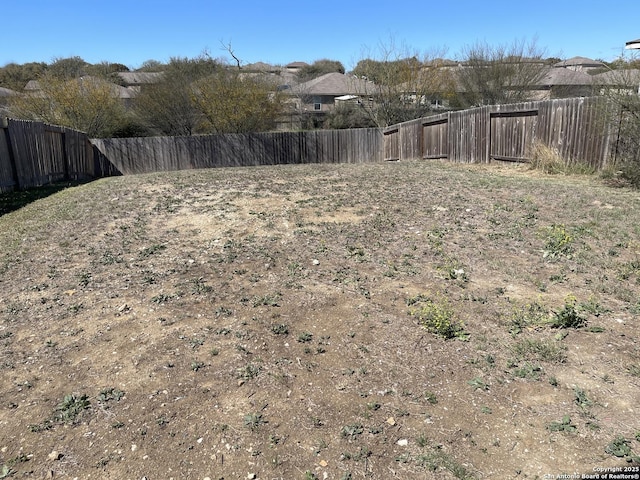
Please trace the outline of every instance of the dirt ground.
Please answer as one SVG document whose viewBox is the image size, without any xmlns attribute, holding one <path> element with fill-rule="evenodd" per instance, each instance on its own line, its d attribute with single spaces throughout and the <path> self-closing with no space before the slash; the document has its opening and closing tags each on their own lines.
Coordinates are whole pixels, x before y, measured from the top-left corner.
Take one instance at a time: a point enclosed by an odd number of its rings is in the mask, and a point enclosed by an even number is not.
<svg viewBox="0 0 640 480">
<path fill-rule="evenodd" d="M 640 345 L 638 340 L 640 305 L 640 192 L 607 186 L 597 177 L 545 176 L 520 167 L 465 166 L 417 161 L 368 165 L 317 165 L 204 170 L 105 179 L 61 191 L 0 217 L 0 478 L 155 479 L 551 479 L 568 475 L 626 471 L 638 479 L 640 446 Z"/>
</svg>

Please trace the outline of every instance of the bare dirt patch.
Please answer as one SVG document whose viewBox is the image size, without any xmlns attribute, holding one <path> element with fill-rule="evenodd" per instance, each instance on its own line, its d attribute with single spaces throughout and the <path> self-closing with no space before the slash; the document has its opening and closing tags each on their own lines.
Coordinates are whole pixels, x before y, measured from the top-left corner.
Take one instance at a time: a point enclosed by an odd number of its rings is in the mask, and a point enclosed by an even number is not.
<svg viewBox="0 0 640 480">
<path fill-rule="evenodd" d="M 330 479 L 371 478 L 532 478 L 639 465 L 633 460 L 640 452 L 640 349 L 637 338 L 640 307 L 640 194 L 631 190 L 606 188 L 594 178 L 544 176 L 519 169 L 410 162 L 385 164 L 240 168 L 112 178 L 64 190 L 0 217 L 0 477 L 59 478 Z"/>
</svg>

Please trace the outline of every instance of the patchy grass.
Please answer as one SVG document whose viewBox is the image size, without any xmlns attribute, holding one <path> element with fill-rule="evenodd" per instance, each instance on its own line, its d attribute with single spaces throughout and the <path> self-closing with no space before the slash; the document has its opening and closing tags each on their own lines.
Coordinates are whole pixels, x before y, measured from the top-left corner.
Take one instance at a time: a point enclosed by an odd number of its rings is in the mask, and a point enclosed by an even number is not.
<svg viewBox="0 0 640 480">
<path fill-rule="evenodd" d="M 640 355 L 637 318 L 640 312 L 640 193 L 622 188 L 611 189 L 594 177 L 543 174 L 522 168 L 405 162 L 370 165 L 308 165 L 190 171 L 105 179 L 9 205 L 0 220 L 0 368 L 4 381 L 0 387 L 0 476 L 18 478 L 426 478 L 541 478 L 546 474 L 628 465 L 638 458 Z"/>
</svg>

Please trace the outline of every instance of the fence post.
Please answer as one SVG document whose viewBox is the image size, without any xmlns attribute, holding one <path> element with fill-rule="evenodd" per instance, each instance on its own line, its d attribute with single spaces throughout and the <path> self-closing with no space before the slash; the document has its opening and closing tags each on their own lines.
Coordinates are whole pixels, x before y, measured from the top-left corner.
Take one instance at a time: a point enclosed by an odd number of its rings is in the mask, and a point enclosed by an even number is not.
<svg viewBox="0 0 640 480">
<path fill-rule="evenodd" d="M 9 159 L 9 164 L 12 172 L 12 176 L 15 184 L 14 189 L 16 190 L 20 190 L 20 185 L 16 162 L 9 131 L 9 118 L 4 117 L 0 126 L 2 129 L 5 137 Z"/>
</svg>

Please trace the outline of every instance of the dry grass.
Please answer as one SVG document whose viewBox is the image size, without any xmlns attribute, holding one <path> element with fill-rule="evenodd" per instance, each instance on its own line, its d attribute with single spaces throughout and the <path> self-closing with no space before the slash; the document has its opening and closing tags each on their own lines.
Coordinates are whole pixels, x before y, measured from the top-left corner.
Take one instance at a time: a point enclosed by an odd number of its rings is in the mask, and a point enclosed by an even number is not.
<svg viewBox="0 0 640 480">
<path fill-rule="evenodd" d="M 113 178 L 61 191 L 0 217 L 0 462 L 0 476 L 43 478 L 410 478 L 535 478 L 628 464 L 631 457 L 611 443 L 640 452 L 638 315 L 640 311 L 640 194 L 631 190 L 606 188 L 594 178 L 545 175 L 522 169 L 440 164 L 428 161 L 369 165 L 339 165 L 225 169 Z M 444 335 L 454 323 L 464 327 L 464 335 Z"/>
<path fill-rule="evenodd" d="M 535 142 L 528 155 L 531 159 L 530 164 L 531 168 L 547 174 L 575 175 L 576 174 L 593 174 L 594 170 L 587 165 L 576 162 L 572 162 L 562 157 L 558 149 L 551 147 L 539 142 Z"/>
</svg>

